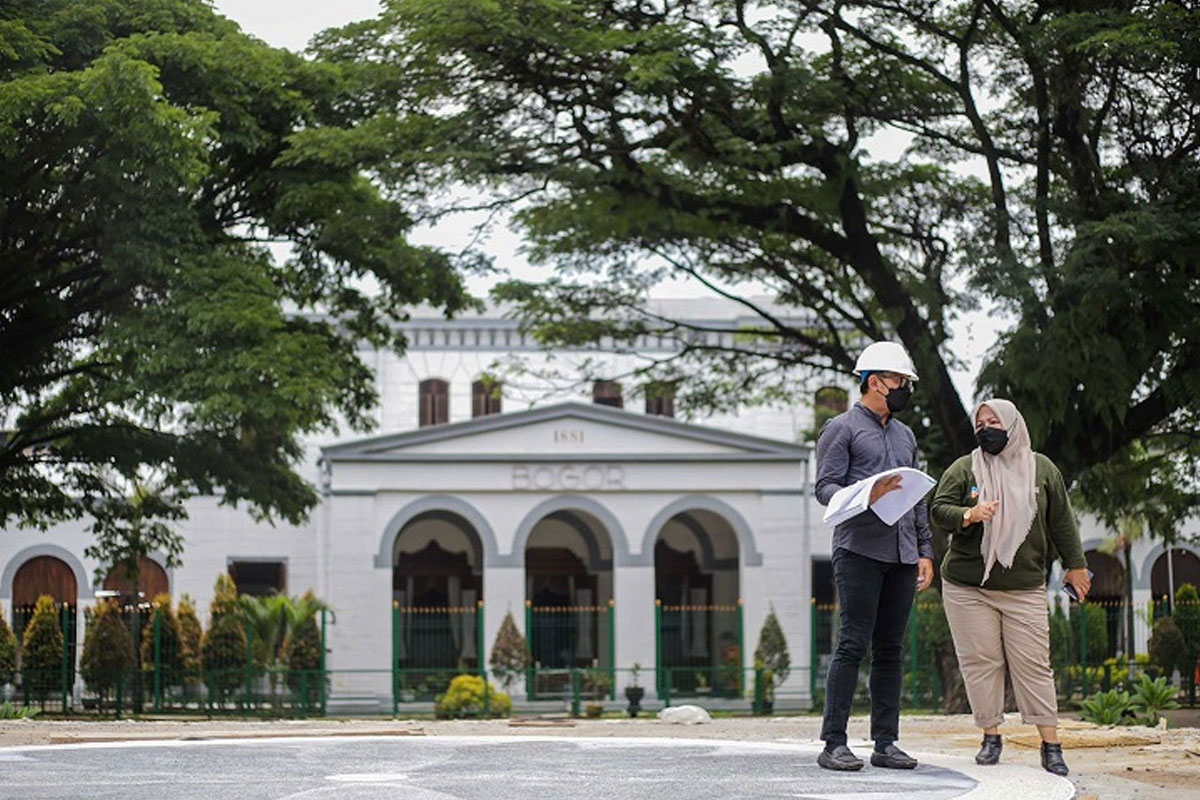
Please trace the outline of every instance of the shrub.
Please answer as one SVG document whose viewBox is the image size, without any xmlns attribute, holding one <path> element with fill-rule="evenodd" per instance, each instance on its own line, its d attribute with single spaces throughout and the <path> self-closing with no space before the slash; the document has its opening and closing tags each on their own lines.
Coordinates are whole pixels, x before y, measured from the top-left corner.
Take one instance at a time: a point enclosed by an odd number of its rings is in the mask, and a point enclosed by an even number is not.
<svg viewBox="0 0 1200 800">
<path fill-rule="evenodd" d="M 231 577 L 226 573 L 221 573 L 216 580 L 214 587 L 214 593 L 210 606 L 210 618 L 209 625 L 210 629 L 216 627 L 224 616 L 237 613 L 238 599 L 238 593 L 236 585 Z"/>
<path fill-rule="evenodd" d="M 1175 669 L 1184 662 L 1187 650 L 1183 636 L 1173 617 L 1165 616 L 1155 621 L 1148 646 L 1151 661 L 1169 678 Z"/>
<path fill-rule="evenodd" d="M 246 635 L 236 611 L 237 599 L 236 588 L 231 578 L 226 574 L 221 574 L 216 581 L 213 598 L 210 605 L 210 626 L 203 639 L 201 649 L 201 661 L 210 693 L 223 697 L 240 685 L 244 677 L 247 643 Z"/>
<path fill-rule="evenodd" d="M 1070 617 L 1071 627 L 1071 648 L 1074 655 L 1073 663 L 1098 664 L 1104 657 L 1108 650 L 1107 614 L 1105 608 L 1094 603 L 1086 602 L 1075 607 Z M 1080 626 L 1086 618 L 1086 654 L 1081 651 Z"/>
<path fill-rule="evenodd" d="M 315 617 L 309 616 L 294 627 L 288 635 L 284 647 L 285 658 L 287 665 L 287 683 L 298 701 L 308 705 L 316 704 L 320 696 L 321 682 L 325 678 L 320 673 L 322 649 L 321 636 Z"/>
<path fill-rule="evenodd" d="M 1145 711 L 1145 723 L 1152 726 L 1157 724 L 1162 710 L 1179 708 L 1179 704 L 1175 699 L 1177 692 L 1176 688 L 1170 684 L 1166 678 L 1162 677 L 1153 680 L 1147 675 L 1143 674 L 1135 689 L 1132 701 L 1133 706 Z"/>
<path fill-rule="evenodd" d="M 1098 692 L 1080 702 L 1080 715 L 1082 719 L 1101 725 L 1129 724 L 1133 721 L 1132 717 L 1134 710 L 1132 700 L 1128 692 L 1114 689 L 1106 692 Z"/>
<path fill-rule="evenodd" d="M 782 684 L 788 675 L 790 666 L 790 657 L 785 637 L 772 606 L 761 628 L 758 645 L 754 654 L 754 663 L 771 672 L 774 687 Z"/>
<path fill-rule="evenodd" d="M 1185 583 L 1176 590 L 1174 616 L 1185 645 L 1185 649 L 1182 660 L 1178 667 L 1189 696 L 1189 704 L 1195 705 L 1195 673 L 1197 662 L 1200 658 L 1200 597 L 1195 586 L 1189 583 Z"/>
<path fill-rule="evenodd" d="M 141 661 L 143 672 L 153 673 L 155 669 L 156 635 L 158 640 L 158 667 L 160 671 L 160 685 L 164 687 L 178 683 L 183 663 L 183 649 L 179 623 L 171 609 L 171 596 L 163 592 L 153 599 L 151 616 L 143 631 L 141 643 Z"/>
<path fill-rule="evenodd" d="M 435 715 L 441 719 L 452 718 L 480 717 L 485 715 L 485 682 L 482 677 L 475 675 L 457 675 L 451 682 L 445 694 L 438 697 L 435 706 Z M 507 717 L 511 711 L 513 703 L 508 695 L 495 689 L 488 684 L 488 708 L 492 717 Z"/>
<path fill-rule="evenodd" d="M 181 655 L 182 667 L 187 675 L 198 675 L 201 669 L 201 655 L 203 632 L 193 601 L 190 596 L 185 594 L 180 600 L 178 608 L 178 619 L 180 635 Z"/>
<path fill-rule="evenodd" d="M 5 701 L 0 707 L 0 720 L 18 720 L 36 717 L 38 713 L 40 713 L 38 709 L 30 707 L 15 707 L 10 701 Z"/>
<path fill-rule="evenodd" d="M 80 665 L 82 677 L 89 688 L 100 696 L 101 708 L 110 693 L 123 685 L 127 677 L 131 676 L 136 668 L 136 655 L 133 642 L 120 610 L 114 602 L 104 602 L 97 605 L 91 616 L 91 622 L 85 635 Z"/>
<path fill-rule="evenodd" d="M 44 595 L 38 598 L 33 617 L 25 630 L 22 645 L 21 670 L 23 686 L 43 703 L 49 693 L 62 690 L 62 668 L 64 648 L 64 639 L 58 610 L 52 597 Z"/>
<path fill-rule="evenodd" d="M 506 690 L 510 689 L 512 684 L 522 676 L 531 662 L 531 655 L 525 639 L 516 626 L 511 611 L 503 619 L 491 653 L 490 664 L 494 673 Z"/>
<path fill-rule="evenodd" d="M 0 607 L 0 686 L 12 683 L 15 677 L 17 664 L 17 644 L 15 636 L 4 617 L 2 604 Z"/>
</svg>

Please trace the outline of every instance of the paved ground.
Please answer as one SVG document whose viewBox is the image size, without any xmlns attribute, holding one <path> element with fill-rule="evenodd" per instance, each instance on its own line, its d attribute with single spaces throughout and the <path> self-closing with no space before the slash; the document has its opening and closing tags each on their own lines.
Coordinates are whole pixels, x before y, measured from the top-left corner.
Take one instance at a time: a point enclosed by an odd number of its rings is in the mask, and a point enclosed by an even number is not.
<svg viewBox="0 0 1200 800">
<path fill-rule="evenodd" d="M 857 776 L 832 775 L 814 767 L 820 719 L 812 716 L 720 719 L 700 727 L 667 725 L 653 719 L 549 720 L 431 722 L 427 720 L 331 720 L 252 722 L 217 720 L 0 722 L 0 798 L 150 797 L 154 798 L 291 797 L 301 791 L 304 798 L 399 796 L 419 798 L 623 797 L 830 797 L 963 797 L 969 800 L 1009 800 L 1079 798 L 1170 800 L 1200 799 L 1200 729 L 1108 729 L 1067 721 L 1061 729 L 1072 774 L 1068 783 L 1039 770 L 1035 736 L 1012 719 L 1002 729 L 1007 741 L 1002 765 L 981 769 L 971 761 L 980 737 L 967 716 L 903 716 L 901 745 L 922 759 L 923 769 L 907 775 L 868 769 Z M 855 716 L 850 724 L 851 746 L 865 756 L 867 720 Z M 549 775 L 543 766 L 550 749 L 561 768 Z M 516 791 L 524 777 L 553 782 Z M 475 753 L 495 756 L 497 763 L 475 760 Z M 662 788 L 680 780 L 678 795 Z M 882 779 L 918 784 L 880 784 Z M 259 784 L 267 794 L 249 794 Z M 307 737 L 280 742 L 279 736 Z"/>
<path fill-rule="evenodd" d="M 1070 798 L 1075 791 L 1068 782 L 1018 766 L 987 774 L 987 788 L 970 775 L 929 762 L 910 772 L 868 768 L 856 774 L 833 774 L 814 765 L 815 747 L 797 744 L 660 739 L 527 737 L 504 739 L 493 737 L 336 737 L 332 738 L 145 742 L 62 745 L 0 750 L 0 799 L 73 800 L 84 797 L 100 800 L 284 800 L 289 798 L 355 800 L 402 796 L 408 800 L 498 800 L 502 798 L 538 798 L 542 800 L 640 800 L 647 798 L 691 800 L 805 798 L 810 800 L 902 797 L 911 800 L 949 800 L 953 798 Z"/>
</svg>

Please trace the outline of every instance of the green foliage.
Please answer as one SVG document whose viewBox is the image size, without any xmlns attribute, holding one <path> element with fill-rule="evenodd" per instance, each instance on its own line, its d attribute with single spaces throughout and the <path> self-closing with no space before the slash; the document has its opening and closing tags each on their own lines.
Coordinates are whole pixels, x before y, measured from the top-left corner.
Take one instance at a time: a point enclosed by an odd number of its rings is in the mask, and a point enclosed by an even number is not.
<svg viewBox="0 0 1200 800">
<path fill-rule="evenodd" d="M 80 664 L 81 675 L 89 688 L 104 699 L 133 675 L 137 665 L 134 644 L 119 607 L 114 602 L 101 602 L 94 608 L 85 636 Z"/>
<path fill-rule="evenodd" d="M 0 607 L 0 686 L 11 683 L 15 679 L 17 663 L 17 644 L 16 639 L 4 616 L 2 604 Z"/>
<path fill-rule="evenodd" d="M 493 646 L 489 663 L 494 674 L 507 691 L 513 683 L 524 675 L 524 671 L 531 664 L 531 654 L 524 637 L 517 628 L 511 612 L 508 612 L 502 622 Z"/>
<path fill-rule="evenodd" d="M 1178 708 L 1179 704 L 1175 699 L 1177 692 L 1176 688 L 1170 684 L 1167 678 L 1162 677 L 1152 680 L 1144 673 L 1136 685 L 1132 701 L 1133 706 L 1145 712 L 1145 721 L 1149 726 L 1157 725 L 1161 711 Z"/>
<path fill-rule="evenodd" d="M 223 572 L 215 582 L 214 593 L 210 606 L 210 625 L 203 638 L 201 648 L 201 663 L 209 690 L 219 696 L 227 695 L 243 682 L 245 665 L 247 657 L 247 638 L 240 619 L 236 613 L 237 601 L 236 588 L 231 578 Z"/>
<path fill-rule="evenodd" d="M 402 343 L 392 324 L 414 303 L 425 302 L 452 312 L 468 303 L 454 258 L 406 242 L 413 219 L 363 177 L 378 168 L 370 126 L 359 125 L 360 89 L 349 69 L 270 47 L 197 0 L 91 0 L 85 3 L 25 3 L 3 17 L 4 62 L 0 69 L 0 232 L 0 337 L 8 366 L 0 377 L 0 402 L 14 411 L 0 454 L 0 519 L 46 526 L 64 518 L 121 516 L 125 485 L 153 469 L 173 492 L 218 495 L 228 504 L 246 504 L 261 515 L 299 522 L 317 499 L 313 487 L 297 473 L 301 436 L 346 425 L 369 428 L 375 393 L 370 372 L 355 353 L 363 338 L 381 346 Z M 265 243 L 288 244 L 289 256 L 276 260 Z M 319 146 L 338 130 L 349 135 L 336 148 Z"/>
<path fill-rule="evenodd" d="M 53 598 L 44 594 L 38 599 L 33 616 L 24 632 L 21 653 L 22 684 L 38 699 L 43 701 L 49 694 L 62 689 L 62 667 L 64 655 L 64 640 L 60 615 Z"/>
<path fill-rule="evenodd" d="M 31 707 L 15 707 L 11 702 L 6 700 L 0 706 L 0 720 L 13 720 L 30 719 L 37 716 L 40 712 L 39 709 Z"/>
<path fill-rule="evenodd" d="M 1071 622 L 1065 612 L 1061 603 L 1054 601 L 1052 605 L 1049 622 L 1050 646 L 1051 663 L 1056 676 L 1060 681 L 1068 676 L 1068 669 L 1074 662 L 1075 647 L 1073 647 Z"/>
<path fill-rule="evenodd" d="M 201 651 L 203 632 L 197 613 L 194 602 L 189 595 L 185 594 L 180 599 L 177 618 L 179 624 L 182 665 L 185 675 L 192 676 L 198 675 L 201 667 Z"/>
<path fill-rule="evenodd" d="M 1116 689 L 1105 692 L 1098 692 L 1080 702 L 1080 717 L 1086 721 L 1101 725 L 1131 724 L 1133 720 L 1134 708 L 1133 702 L 1128 692 Z"/>
<path fill-rule="evenodd" d="M 214 585 L 214 593 L 210 605 L 210 628 L 215 626 L 227 615 L 236 611 L 238 604 L 238 594 L 236 586 L 232 578 L 226 573 L 220 573 L 217 578 Z"/>
<path fill-rule="evenodd" d="M 1174 618 L 1169 616 L 1164 616 L 1155 621 L 1149 642 L 1148 649 L 1151 660 L 1168 677 L 1185 663 L 1187 652 L 1186 643 Z"/>
<path fill-rule="evenodd" d="M 1104 608 L 1093 603 L 1086 602 L 1072 608 L 1070 615 L 1072 641 L 1071 645 L 1075 663 L 1084 663 L 1091 665 L 1101 662 L 1108 649 L 1108 639 L 1107 616 Z M 1080 626 L 1084 624 L 1086 618 L 1086 653 L 1082 652 L 1083 643 L 1080 637 Z"/>
<path fill-rule="evenodd" d="M 163 593 L 156 596 L 152 602 L 152 612 L 141 637 L 141 662 L 143 671 L 150 673 L 156 669 L 156 652 L 161 686 L 167 686 L 177 684 L 182 676 L 184 652 L 179 622 L 172 611 L 170 594 Z"/>
<path fill-rule="evenodd" d="M 452 679 L 446 693 L 438 697 L 435 704 L 435 715 L 439 718 L 473 718 L 485 716 L 485 682 L 482 677 L 475 675 L 458 675 Z M 495 690 L 489 683 L 486 687 L 487 703 L 491 717 L 507 717 L 511 711 L 512 705 L 511 699 L 507 694 Z"/>
<path fill-rule="evenodd" d="M 1196 689 L 1195 673 L 1200 656 L 1200 597 L 1195 586 L 1189 583 L 1184 583 L 1176 591 L 1173 615 L 1184 640 L 1185 648 L 1179 669 L 1189 696 L 1189 704 L 1194 705 Z"/>
<path fill-rule="evenodd" d="M 788 677 L 790 666 L 790 656 L 783 632 L 772 606 L 761 627 L 758 645 L 754 654 L 754 663 L 770 671 L 774 685 L 781 685 Z"/>
<path fill-rule="evenodd" d="M 300 701 L 311 705 L 318 702 L 321 692 L 321 682 L 325 679 L 320 671 L 322 663 L 322 643 L 320 631 L 314 616 L 309 616 L 291 629 L 284 646 L 284 651 L 287 668 L 287 684 Z"/>
<path fill-rule="evenodd" d="M 262 597 L 239 595 L 237 599 L 237 613 L 245 630 L 250 636 L 255 668 L 261 670 L 273 665 L 278 659 L 279 649 L 286 631 L 290 601 L 286 595 L 275 594 L 270 596 Z"/>
</svg>

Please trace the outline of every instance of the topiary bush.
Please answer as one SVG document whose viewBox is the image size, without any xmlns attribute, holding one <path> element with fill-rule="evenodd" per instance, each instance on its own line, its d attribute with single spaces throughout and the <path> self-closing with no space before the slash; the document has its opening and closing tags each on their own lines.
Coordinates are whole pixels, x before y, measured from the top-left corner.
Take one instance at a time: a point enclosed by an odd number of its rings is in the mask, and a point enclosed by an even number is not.
<svg viewBox="0 0 1200 800">
<path fill-rule="evenodd" d="M 511 612 L 508 612 L 502 622 L 491 653 L 490 664 L 495 675 L 501 682 L 505 690 L 509 690 L 514 682 L 524 675 L 525 671 L 531 662 L 531 655 L 525 639 L 516 626 Z"/>
<path fill-rule="evenodd" d="M 236 587 L 228 574 L 221 574 L 216 581 L 213 598 L 210 607 L 210 625 L 203 638 L 201 649 L 201 661 L 206 684 L 213 699 L 224 699 L 244 681 L 247 644 L 246 635 L 236 611 L 237 600 Z"/>
<path fill-rule="evenodd" d="M 1185 649 L 1182 660 L 1178 665 L 1184 685 L 1188 693 L 1189 705 L 1194 706 L 1196 690 L 1195 675 L 1198 660 L 1200 660 L 1200 595 L 1195 586 L 1189 583 L 1185 583 L 1176 590 L 1174 615 L 1177 626 L 1183 638 Z"/>
<path fill-rule="evenodd" d="M 1086 602 L 1075 607 L 1070 615 L 1072 663 L 1093 665 L 1101 663 L 1107 657 L 1108 647 L 1108 631 L 1107 614 L 1105 608 L 1094 603 Z M 1086 618 L 1086 636 L 1087 654 L 1083 653 L 1081 647 L 1080 626 Z"/>
<path fill-rule="evenodd" d="M 62 691 L 64 640 L 59 613 L 53 598 L 44 594 L 38 599 L 33 616 L 24 632 L 21 653 L 21 664 L 22 686 L 35 698 L 43 704 L 49 694 Z"/>
<path fill-rule="evenodd" d="M 487 716 L 496 717 L 507 717 L 513 708 L 510 696 L 488 685 L 487 705 L 489 711 L 485 715 L 485 683 L 483 678 L 477 675 L 460 675 L 453 678 L 446 693 L 437 698 L 435 706 L 435 715 L 441 719 L 472 718 Z"/>
<path fill-rule="evenodd" d="M 790 671 L 790 657 L 786 640 L 772 605 L 760 631 L 759 641 L 754 654 L 754 661 L 756 669 L 762 669 L 766 683 L 765 700 L 773 704 L 775 688 L 783 683 Z"/>
<path fill-rule="evenodd" d="M 296 701 L 308 706 L 316 704 L 321 696 L 321 684 L 324 678 L 320 671 L 321 666 L 322 644 L 320 632 L 315 617 L 310 616 L 297 623 L 289 633 L 284 645 L 284 651 L 287 668 L 286 683 L 292 691 Z"/>
<path fill-rule="evenodd" d="M 161 593 L 153 599 L 151 615 L 143 631 L 141 643 L 141 661 L 143 673 L 153 674 L 156 667 L 155 655 L 157 638 L 158 668 L 160 672 L 159 685 L 164 688 L 180 683 L 183 666 L 183 649 L 179 623 L 171 609 L 171 596 L 165 593 Z"/>
<path fill-rule="evenodd" d="M 1155 621 L 1148 645 L 1149 655 L 1152 662 L 1166 678 L 1170 679 L 1173 673 L 1185 659 L 1187 650 L 1185 641 L 1173 617 L 1165 616 Z"/>
<path fill-rule="evenodd" d="M 117 605 L 111 602 L 102 602 L 96 606 L 91 615 L 91 622 L 86 631 L 80 665 L 82 677 L 89 688 L 98 695 L 101 709 L 111 693 L 119 689 L 136 669 L 136 655 L 132 638 Z"/>
<path fill-rule="evenodd" d="M 201 655 L 203 632 L 196 610 L 194 602 L 190 596 L 186 594 L 180 598 L 177 617 L 179 625 L 182 667 L 186 677 L 193 677 L 198 676 L 201 670 Z"/>
<path fill-rule="evenodd" d="M 15 636 L 4 617 L 3 606 L 0 604 L 0 686 L 12 683 L 16 675 L 18 647 Z"/>
</svg>

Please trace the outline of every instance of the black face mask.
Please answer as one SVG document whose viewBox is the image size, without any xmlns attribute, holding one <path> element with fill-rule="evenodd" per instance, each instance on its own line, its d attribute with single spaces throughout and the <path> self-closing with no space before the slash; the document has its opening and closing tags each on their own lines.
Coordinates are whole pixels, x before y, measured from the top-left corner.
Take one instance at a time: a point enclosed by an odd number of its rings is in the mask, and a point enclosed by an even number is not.
<svg viewBox="0 0 1200 800">
<path fill-rule="evenodd" d="M 886 404 L 890 413 L 897 413 L 905 409 L 911 397 L 912 389 L 910 385 L 906 385 L 898 388 L 890 388 L 889 392 L 886 396 Z"/>
<path fill-rule="evenodd" d="M 1008 443 L 1008 435 L 1006 431 L 1000 428 L 990 427 L 984 427 L 976 432 L 976 438 L 979 445 L 983 451 L 992 455 L 997 455 L 1004 450 Z"/>
</svg>

